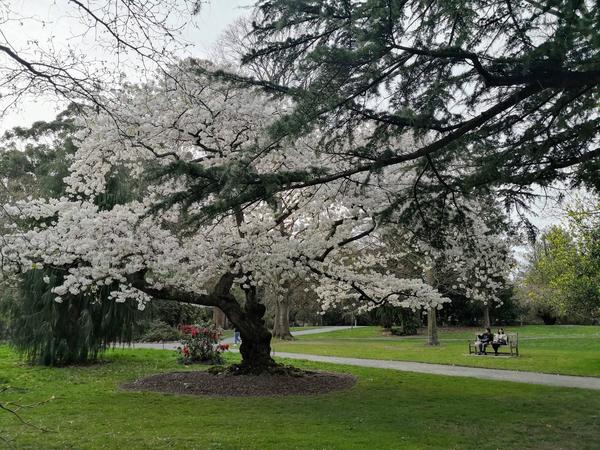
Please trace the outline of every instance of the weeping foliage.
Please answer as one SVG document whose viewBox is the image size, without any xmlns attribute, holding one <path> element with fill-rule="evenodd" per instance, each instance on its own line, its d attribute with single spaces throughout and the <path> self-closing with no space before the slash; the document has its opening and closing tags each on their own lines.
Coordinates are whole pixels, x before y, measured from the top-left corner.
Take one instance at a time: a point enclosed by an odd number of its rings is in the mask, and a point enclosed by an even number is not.
<svg viewBox="0 0 600 450">
<path fill-rule="evenodd" d="M 140 313 L 133 304 L 100 300 L 109 294 L 107 287 L 94 298 L 86 296 L 71 297 L 65 296 L 62 303 L 57 303 L 54 299 L 56 295 L 51 292 L 51 288 L 62 283 L 63 272 L 52 269 L 30 270 L 23 275 L 23 279 L 9 308 L 10 332 L 10 343 L 32 363 L 51 366 L 57 366 L 95 361 L 101 353 L 115 343 L 128 343 L 132 342 L 134 324 Z"/>
<path fill-rule="evenodd" d="M 46 268 L 27 272 L 11 283 L 3 283 L 1 304 L 5 323 L 0 329 L 5 328 L 10 343 L 32 363 L 52 366 L 92 362 L 112 344 L 118 342 L 131 343 L 135 323 L 142 317 L 135 304 L 120 304 L 106 298 L 113 286 L 106 286 L 94 296 L 63 296 L 63 303 L 56 303 L 52 288 L 61 284 L 63 275 L 68 271 L 68 266 L 61 269 Z M 72 118 L 78 111 L 73 105 L 51 122 L 37 122 L 27 129 L 17 127 L 4 134 L 5 139 L 0 156 L 0 175 L 6 181 L 5 188 L 0 193 L 0 203 L 15 201 L 30 195 L 53 198 L 65 195 L 64 177 L 68 174 L 69 157 L 78 149 L 71 137 L 76 130 Z M 96 199 L 99 208 L 108 209 L 117 204 L 129 200 L 138 193 L 136 181 L 123 170 L 108 181 L 108 192 Z"/>
</svg>

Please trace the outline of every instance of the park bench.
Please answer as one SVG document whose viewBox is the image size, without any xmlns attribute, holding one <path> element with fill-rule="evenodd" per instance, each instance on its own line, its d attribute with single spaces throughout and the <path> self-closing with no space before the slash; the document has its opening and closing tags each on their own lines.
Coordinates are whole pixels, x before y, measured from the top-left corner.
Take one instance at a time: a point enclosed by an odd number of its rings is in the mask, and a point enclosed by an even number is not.
<svg viewBox="0 0 600 450">
<path fill-rule="evenodd" d="M 497 354 L 501 355 L 519 356 L 518 333 L 507 333 L 507 344 L 501 344 Z M 469 354 L 477 354 L 477 350 L 475 346 L 476 339 L 474 340 L 469 340 L 468 343 L 469 350 Z M 486 348 L 487 355 L 494 355 L 494 352 L 491 343 L 489 343 Z M 504 347 L 505 351 L 501 351 Z"/>
</svg>

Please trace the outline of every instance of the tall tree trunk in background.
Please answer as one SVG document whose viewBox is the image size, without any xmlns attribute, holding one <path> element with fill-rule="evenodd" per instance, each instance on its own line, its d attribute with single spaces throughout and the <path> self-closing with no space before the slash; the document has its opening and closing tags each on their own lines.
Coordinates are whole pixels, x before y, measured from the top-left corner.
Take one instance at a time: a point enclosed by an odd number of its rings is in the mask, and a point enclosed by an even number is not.
<svg viewBox="0 0 600 450">
<path fill-rule="evenodd" d="M 437 311 L 435 307 L 430 307 L 427 314 L 428 332 L 428 345 L 435 346 L 440 344 L 438 336 L 437 317 Z M 435 279 L 433 273 L 433 268 L 429 268 L 425 270 L 425 280 L 431 287 L 435 287 Z"/>
<path fill-rule="evenodd" d="M 440 344 L 438 336 L 437 318 L 436 309 L 434 308 L 429 308 L 427 313 L 428 335 L 428 345 L 435 346 Z"/>
<path fill-rule="evenodd" d="M 213 307 L 213 324 L 217 327 L 224 329 L 228 328 L 227 317 L 223 311 L 219 308 L 217 307 Z"/>
<path fill-rule="evenodd" d="M 286 340 L 294 340 L 294 338 L 290 331 L 289 313 L 290 311 L 290 301 L 288 297 L 284 297 L 283 299 L 276 301 L 276 306 L 274 318 L 274 324 L 272 332 L 272 337 Z"/>
<path fill-rule="evenodd" d="M 489 328 L 491 327 L 490 312 L 489 304 L 486 304 L 485 306 L 484 304 L 483 315 L 484 328 Z"/>
</svg>

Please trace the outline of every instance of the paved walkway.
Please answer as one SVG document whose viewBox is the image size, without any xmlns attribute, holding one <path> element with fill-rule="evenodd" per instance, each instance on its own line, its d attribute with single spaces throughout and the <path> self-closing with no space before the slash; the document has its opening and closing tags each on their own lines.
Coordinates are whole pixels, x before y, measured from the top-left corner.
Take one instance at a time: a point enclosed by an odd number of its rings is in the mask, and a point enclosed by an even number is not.
<svg viewBox="0 0 600 450">
<path fill-rule="evenodd" d="M 514 382 L 561 387 L 567 387 L 600 390 L 600 378 L 549 374 L 533 372 L 469 367 L 402 361 L 378 360 L 301 354 L 282 352 L 273 352 L 273 356 L 294 359 L 354 366 L 384 369 L 459 377 L 469 377 L 483 379 Z M 133 344 L 133 348 L 167 349 L 173 350 L 180 344 L 176 342 L 167 342 L 163 343 L 139 343 Z M 337 326 L 335 327 L 326 327 L 292 332 L 293 335 L 314 334 L 353 328 L 349 326 Z M 228 338 L 222 342 L 232 343 L 234 338 Z"/>
<path fill-rule="evenodd" d="M 326 326 L 322 327 L 296 331 L 292 331 L 291 334 L 295 336 L 318 334 L 355 328 L 361 328 L 362 326 Z M 131 346 L 137 348 L 162 349 L 167 349 L 172 350 L 176 349 L 179 344 L 178 342 L 159 342 L 155 343 L 136 343 Z M 233 336 L 222 340 L 223 343 L 233 344 L 234 342 Z"/>
<path fill-rule="evenodd" d="M 355 328 L 361 328 L 361 326 L 323 326 L 325 327 L 314 328 L 305 330 L 295 331 L 290 331 L 293 336 L 309 335 L 314 334 L 318 334 L 330 332 L 350 329 Z M 234 338 L 232 337 L 223 340 L 224 343 L 234 344 Z"/>
<path fill-rule="evenodd" d="M 540 336 L 533 336 L 525 337 L 519 336 L 519 341 L 540 340 L 554 340 L 552 341 L 563 339 L 586 339 L 600 337 L 600 333 L 595 334 L 577 335 L 562 335 L 558 336 L 554 335 Z M 428 336 L 389 336 L 385 337 L 356 337 L 358 338 L 349 337 L 344 339 L 349 339 L 369 341 L 385 341 L 390 342 L 390 338 L 394 341 L 401 340 L 427 340 Z M 443 337 L 443 341 L 462 341 L 473 340 L 473 338 L 461 337 L 463 338 L 455 338 Z"/>
<path fill-rule="evenodd" d="M 600 378 L 592 377 L 547 374 L 543 373 L 508 370 L 469 367 L 415 362 L 366 359 L 300 354 L 283 352 L 274 352 L 274 356 L 278 357 L 336 364 L 385 369 L 458 377 L 469 377 L 483 379 L 563 387 L 568 387 L 600 390 Z"/>
</svg>

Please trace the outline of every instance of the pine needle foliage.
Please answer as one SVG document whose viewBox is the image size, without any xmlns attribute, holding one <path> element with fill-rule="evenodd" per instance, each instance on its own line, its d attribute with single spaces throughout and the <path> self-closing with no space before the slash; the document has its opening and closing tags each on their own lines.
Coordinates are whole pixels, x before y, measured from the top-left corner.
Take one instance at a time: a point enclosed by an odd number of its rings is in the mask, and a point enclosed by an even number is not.
<svg viewBox="0 0 600 450">
<path fill-rule="evenodd" d="M 370 133 L 366 143 L 352 153 L 333 155 L 348 161 L 342 170 L 330 169 L 325 173 L 261 175 L 237 179 L 238 191 L 246 194 L 240 201 L 247 203 L 280 191 L 378 173 L 383 168 L 411 163 L 423 168 L 423 179 L 433 179 L 428 189 L 446 196 L 452 194 L 479 195 L 492 190 L 509 205 L 522 206 L 542 189 L 557 182 L 600 190 L 600 118 L 597 113 L 600 100 L 600 5 L 593 1 L 558 0 L 547 2 L 528 0 L 497 1 L 422 0 L 259 0 L 256 5 L 252 36 L 253 47 L 242 61 L 248 64 L 277 61 L 288 73 L 286 87 L 257 80 L 248 82 L 277 95 L 290 96 L 295 105 L 292 111 L 272 126 L 273 140 L 301 136 L 317 127 L 323 130 L 322 150 L 335 149 L 332 140 L 345 139 L 355 130 Z M 402 145 L 401 137 L 409 135 L 415 146 Z M 241 83 L 240 76 L 220 74 Z"/>
</svg>

